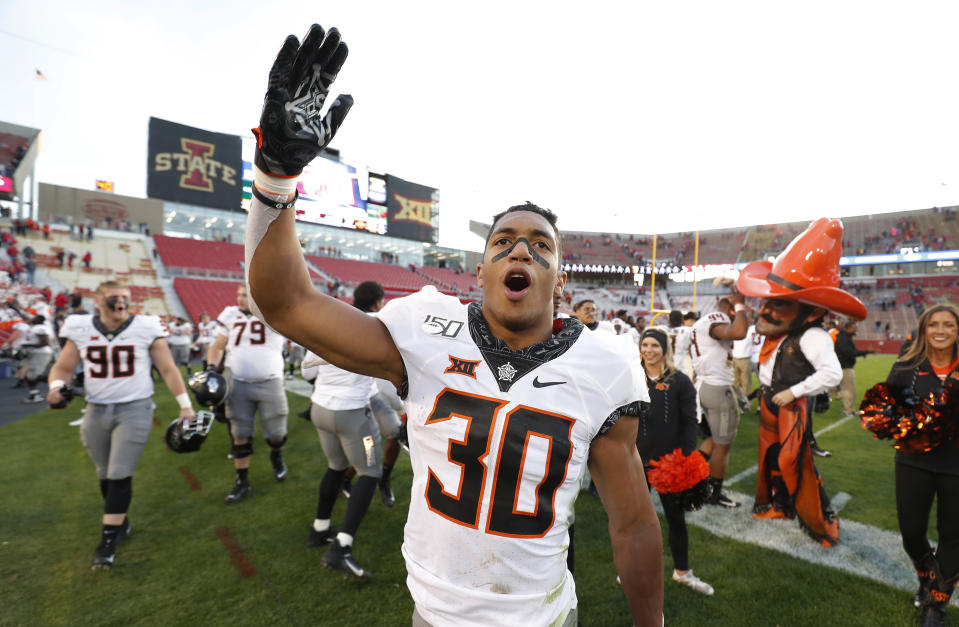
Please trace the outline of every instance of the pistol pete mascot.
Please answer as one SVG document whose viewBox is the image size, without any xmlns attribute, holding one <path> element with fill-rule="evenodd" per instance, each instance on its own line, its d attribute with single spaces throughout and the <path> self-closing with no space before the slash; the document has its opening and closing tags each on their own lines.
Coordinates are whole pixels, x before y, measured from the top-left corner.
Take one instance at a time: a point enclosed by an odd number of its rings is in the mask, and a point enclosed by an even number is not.
<svg viewBox="0 0 959 627">
<path fill-rule="evenodd" d="M 758 519 L 799 518 L 800 526 L 815 540 L 828 548 L 839 540 L 839 520 L 832 508 L 812 458 L 807 399 L 840 383 L 842 372 L 830 337 L 821 325 L 829 310 L 860 320 L 867 316 L 866 308 L 858 299 L 839 288 L 839 267 L 843 230 L 842 221 L 820 218 L 794 239 L 774 261 L 755 261 L 746 266 L 737 278 L 737 288 L 743 295 L 763 298 L 755 331 L 765 336 L 759 366 L 760 392 L 759 471 L 753 517 Z"/>
</svg>

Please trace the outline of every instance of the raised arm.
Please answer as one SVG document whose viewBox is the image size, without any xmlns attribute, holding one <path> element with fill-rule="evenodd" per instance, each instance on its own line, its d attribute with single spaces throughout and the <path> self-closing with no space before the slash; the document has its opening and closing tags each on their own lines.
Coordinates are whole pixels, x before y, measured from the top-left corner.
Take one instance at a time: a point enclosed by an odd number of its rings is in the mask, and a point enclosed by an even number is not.
<svg viewBox="0 0 959 627">
<path fill-rule="evenodd" d="M 287 38 L 272 67 L 259 128 L 253 130 L 257 140 L 253 195 L 246 236 L 246 265 L 252 310 L 277 331 L 341 368 L 386 379 L 399 386 L 403 373 L 402 359 L 387 329 L 380 321 L 316 290 L 312 285 L 295 230 L 293 206 L 296 194 L 296 180 L 305 166 L 317 156 L 333 137 L 352 105 L 352 97 L 345 95 L 337 96 L 324 117 L 320 115 L 331 84 L 349 53 L 336 28 L 327 32 L 314 23 L 302 44 L 293 35 Z"/>
<path fill-rule="evenodd" d="M 591 443 L 589 469 L 607 513 L 614 560 L 636 626 L 658 626 L 662 624 L 663 596 L 663 565 L 661 529 L 646 482 L 641 460 L 636 447 L 637 419 L 624 415 L 611 430 Z"/>
</svg>

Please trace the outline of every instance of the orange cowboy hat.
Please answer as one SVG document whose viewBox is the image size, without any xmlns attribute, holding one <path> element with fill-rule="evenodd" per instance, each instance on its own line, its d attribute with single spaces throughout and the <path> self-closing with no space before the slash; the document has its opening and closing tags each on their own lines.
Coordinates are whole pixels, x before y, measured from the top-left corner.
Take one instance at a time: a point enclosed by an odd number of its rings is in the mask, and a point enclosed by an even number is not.
<svg viewBox="0 0 959 627">
<path fill-rule="evenodd" d="M 839 262 L 842 247 L 843 225 L 839 219 L 820 218 L 794 239 L 774 261 L 753 261 L 740 272 L 736 285 L 739 292 L 748 297 L 775 298 L 798 301 L 840 313 L 862 321 L 867 315 L 866 308 L 858 298 L 839 288 Z"/>
</svg>

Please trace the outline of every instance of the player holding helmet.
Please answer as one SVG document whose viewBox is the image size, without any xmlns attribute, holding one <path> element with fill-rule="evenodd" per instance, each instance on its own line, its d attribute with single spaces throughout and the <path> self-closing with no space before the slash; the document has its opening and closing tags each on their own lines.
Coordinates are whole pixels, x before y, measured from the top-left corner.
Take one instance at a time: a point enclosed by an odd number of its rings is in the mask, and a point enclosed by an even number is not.
<svg viewBox="0 0 959 627">
<path fill-rule="evenodd" d="M 129 312 L 130 290 L 118 282 L 108 281 L 98 287 L 95 297 L 98 314 L 75 314 L 67 317 L 59 333 L 65 342 L 48 378 L 49 392 L 47 399 L 53 408 L 65 408 L 67 399 L 61 393 L 79 364 L 83 364 L 86 403 L 81 430 L 82 441 L 95 465 L 104 502 L 103 524 L 100 543 L 95 549 L 93 569 L 108 569 L 114 564 L 117 545 L 130 533 L 132 527 L 126 514 L 132 497 L 132 474 L 150 434 L 153 414 L 151 364 L 156 366 L 180 406 L 179 421 L 192 420 L 195 414 L 180 373 L 174 362 L 166 340 L 167 333 L 158 317 L 147 315 L 134 315 Z"/>
</svg>

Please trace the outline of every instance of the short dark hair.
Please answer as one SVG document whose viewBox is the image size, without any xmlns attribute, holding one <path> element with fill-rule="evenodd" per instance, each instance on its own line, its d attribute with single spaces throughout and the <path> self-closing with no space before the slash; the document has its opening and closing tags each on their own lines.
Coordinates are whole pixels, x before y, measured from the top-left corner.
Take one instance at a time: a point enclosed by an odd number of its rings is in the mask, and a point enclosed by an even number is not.
<svg viewBox="0 0 959 627">
<path fill-rule="evenodd" d="M 353 295 L 353 303 L 355 307 L 365 312 L 370 312 L 379 301 L 385 297 L 385 293 L 383 287 L 378 283 L 374 281 L 365 281 L 355 287 Z"/>
<path fill-rule="evenodd" d="M 594 303 L 593 299 L 583 299 L 574 304 L 573 309 L 574 313 L 575 312 L 579 311 L 585 304 L 590 303 Z"/>
<path fill-rule="evenodd" d="M 677 327 L 682 325 L 683 319 L 683 315 L 681 311 L 676 309 L 669 311 L 668 318 L 668 322 L 670 327 Z"/>
<path fill-rule="evenodd" d="M 726 310 L 730 310 L 734 308 L 732 301 L 728 297 L 724 297 L 718 300 L 717 306 L 717 310 L 721 311 Z"/>
<path fill-rule="evenodd" d="M 553 229 L 557 248 L 557 258 L 561 260 L 561 256 L 562 240 L 560 232 L 557 226 L 557 217 L 555 213 L 548 209 L 540 207 L 528 201 L 525 204 L 512 206 L 494 216 L 486 239 L 487 246 L 498 221 L 505 216 L 511 213 L 522 211 L 532 212 L 544 217 Z"/>
<path fill-rule="evenodd" d="M 696 311 L 689 311 L 683 316 L 684 320 L 698 320 L 698 315 Z"/>
</svg>

